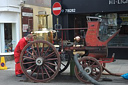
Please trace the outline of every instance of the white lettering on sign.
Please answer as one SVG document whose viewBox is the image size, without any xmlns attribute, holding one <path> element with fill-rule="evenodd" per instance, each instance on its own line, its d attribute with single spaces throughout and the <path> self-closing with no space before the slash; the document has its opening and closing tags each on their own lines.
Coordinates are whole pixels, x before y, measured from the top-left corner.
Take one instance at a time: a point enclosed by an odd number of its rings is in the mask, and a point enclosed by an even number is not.
<svg viewBox="0 0 128 85">
<path fill-rule="evenodd" d="M 33 13 L 22 12 L 22 16 L 24 16 L 33 17 Z"/>
<path fill-rule="evenodd" d="M 52 9 L 55 11 L 56 10 L 61 10 L 61 7 L 57 7 Z"/>
<path fill-rule="evenodd" d="M 109 0 L 109 4 L 128 4 L 128 0 Z"/>
<path fill-rule="evenodd" d="M 72 12 L 76 12 L 76 9 L 65 9 L 65 12 L 72 13 Z"/>
</svg>

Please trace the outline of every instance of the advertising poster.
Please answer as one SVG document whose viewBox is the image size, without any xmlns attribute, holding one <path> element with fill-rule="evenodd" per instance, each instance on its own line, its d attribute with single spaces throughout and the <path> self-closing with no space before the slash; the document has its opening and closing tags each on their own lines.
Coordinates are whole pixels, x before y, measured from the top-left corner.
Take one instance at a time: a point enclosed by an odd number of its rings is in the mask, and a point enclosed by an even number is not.
<svg viewBox="0 0 128 85">
<path fill-rule="evenodd" d="M 23 24 L 23 32 L 27 32 L 28 26 L 28 24 Z"/>
</svg>

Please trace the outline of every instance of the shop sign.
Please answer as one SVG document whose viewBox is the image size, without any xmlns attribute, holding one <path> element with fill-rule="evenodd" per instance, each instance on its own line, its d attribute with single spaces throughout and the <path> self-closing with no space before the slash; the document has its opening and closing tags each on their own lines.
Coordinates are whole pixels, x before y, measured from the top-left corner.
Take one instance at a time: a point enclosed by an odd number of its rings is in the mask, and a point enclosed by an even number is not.
<svg viewBox="0 0 128 85">
<path fill-rule="evenodd" d="M 72 13 L 76 12 L 76 9 L 65 9 L 65 12 L 68 13 Z"/>
<path fill-rule="evenodd" d="M 33 17 L 33 13 L 22 12 L 22 16 Z"/>
<path fill-rule="evenodd" d="M 109 4 L 128 4 L 128 0 L 109 0 Z"/>
<path fill-rule="evenodd" d="M 52 10 L 53 10 L 53 14 L 57 16 L 61 13 L 61 8 L 62 10 L 61 4 L 59 2 L 55 2 L 53 5 Z"/>
</svg>

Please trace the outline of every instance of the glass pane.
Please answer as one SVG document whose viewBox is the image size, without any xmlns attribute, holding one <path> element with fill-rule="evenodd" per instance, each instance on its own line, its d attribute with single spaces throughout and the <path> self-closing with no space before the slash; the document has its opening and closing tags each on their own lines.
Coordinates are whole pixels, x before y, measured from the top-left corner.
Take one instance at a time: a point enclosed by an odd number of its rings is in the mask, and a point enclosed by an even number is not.
<svg viewBox="0 0 128 85">
<path fill-rule="evenodd" d="M 5 38 L 5 52 L 12 52 L 12 24 L 10 23 L 6 23 L 4 24 Z"/>
</svg>

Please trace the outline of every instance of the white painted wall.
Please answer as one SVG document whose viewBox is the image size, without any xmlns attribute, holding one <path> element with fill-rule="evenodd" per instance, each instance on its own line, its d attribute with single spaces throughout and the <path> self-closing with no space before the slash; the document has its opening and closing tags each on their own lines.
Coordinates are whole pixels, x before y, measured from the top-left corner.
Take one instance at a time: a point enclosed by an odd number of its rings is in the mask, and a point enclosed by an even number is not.
<svg viewBox="0 0 128 85">
<path fill-rule="evenodd" d="M 13 5 L 18 6 L 21 2 L 23 0 L 0 0 L 0 6 L 8 6 Z"/>
<path fill-rule="evenodd" d="M 10 22 L 14 23 L 18 22 L 16 21 L 19 20 L 17 17 L 19 13 L 11 12 L 0 12 L 0 23 L 12 23 Z"/>
<path fill-rule="evenodd" d="M 20 12 L 21 10 L 20 3 L 21 5 L 21 0 L 0 0 L 0 11 L 9 11 L 16 12 Z"/>
<path fill-rule="evenodd" d="M 4 31 L 4 23 L 12 23 L 12 40 L 14 45 L 13 46 L 14 48 L 13 47 L 13 51 L 14 49 L 16 45 L 20 39 L 20 35 L 21 31 L 20 32 L 21 26 L 20 27 L 21 23 L 20 21 L 21 19 L 21 13 L 20 15 L 21 11 L 21 7 L 20 4 L 22 0 L 0 0 L 0 38 L 1 36 L 0 41 L 0 53 L 4 53 L 5 51 L 5 46 Z"/>
<path fill-rule="evenodd" d="M 26 2 L 23 3 L 28 4 L 38 6 L 42 7 L 46 7 L 50 8 L 51 6 L 51 0 L 22 0 Z"/>
<path fill-rule="evenodd" d="M 2 37 L 0 40 L 1 44 L 0 49 L 1 47 L 1 52 L 3 53 L 5 49 L 5 45 L 4 41 L 5 43 L 4 36 L 4 23 L 12 23 L 12 40 L 14 45 L 13 46 L 14 48 L 13 47 L 13 51 L 14 49 L 16 45 L 20 39 L 20 13 L 8 12 L 1 12 L 0 15 L 0 34 Z"/>
<path fill-rule="evenodd" d="M 4 39 L 5 39 L 4 35 L 4 31 L 3 27 L 4 29 L 4 24 L 2 23 L 0 23 L 0 45 L 1 53 L 4 53 L 5 51 L 5 43 Z"/>
<path fill-rule="evenodd" d="M 40 0 L 33 0 L 40 3 L 33 3 L 31 4 L 33 5 L 29 5 L 24 4 L 26 5 L 21 4 L 22 1 L 25 1 L 23 0 L 0 0 L 0 49 L 1 47 L 0 52 L 1 53 L 5 51 L 1 51 L 5 48 L 3 40 L 5 38 L 1 37 L 4 36 L 4 33 L 2 33 L 4 28 L 4 23 L 12 23 L 12 37 L 15 44 L 16 41 L 16 44 L 12 47 L 15 47 L 19 40 L 20 40 L 22 32 L 21 27 L 21 6 L 25 6 L 33 8 L 33 29 L 36 30 L 38 29 L 38 17 L 35 15 L 37 15 L 39 11 L 46 11 L 47 14 L 49 14 L 48 21 L 48 27 L 51 28 L 52 28 L 52 18 L 50 6 L 49 4 L 51 4 L 50 2 L 52 1 L 48 0 L 46 1 L 42 0 L 42 1 Z M 28 1 L 28 3 L 29 4 L 29 2 L 33 2 L 30 0 L 27 0 L 26 2 Z M 40 1 L 42 2 L 40 6 L 39 4 L 41 3 L 38 1 Z M 48 3 L 47 4 L 47 5 L 44 4 Z M 34 6 L 35 5 L 37 6 Z"/>
</svg>

